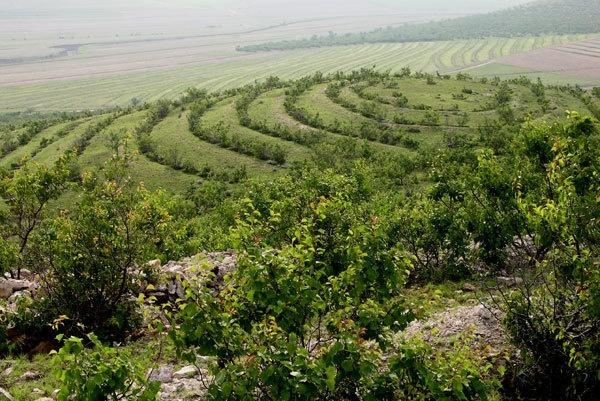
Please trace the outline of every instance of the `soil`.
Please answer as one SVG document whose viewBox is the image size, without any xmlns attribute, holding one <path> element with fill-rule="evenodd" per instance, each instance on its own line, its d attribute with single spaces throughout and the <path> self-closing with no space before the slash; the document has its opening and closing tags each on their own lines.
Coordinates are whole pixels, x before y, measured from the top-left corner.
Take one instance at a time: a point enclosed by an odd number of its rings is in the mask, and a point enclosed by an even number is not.
<svg viewBox="0 0 600 401">
<path fill-rule="evenodd" d="M 418 335 L 433 346 L 451 347 L 454 339 L 458 336 L 465 334 L 472 334 L 471 348 L 475 351 L 480 351 L 490 354 L 500 353 L 508 347 L 508 337 L 502 325 L 503 314 L 500 310 L 489 308 L 481 304 L 474 306 L 462 306 L 445 310 L 435 314 L 424 320 L 417 320 L 410 323 L 403 333 L 407 339 Z"/>
<path fill-rule="evenodd" d="M 550 48 L 536 50 L 530 52 L 513 55 L 495 60 L 497 63 L 526 68 L 540 72 L 548 72 L 566 74 L 579 77 L 586 78 L 600 79 L 600 38 L 595 38 Z"/>
</svg>

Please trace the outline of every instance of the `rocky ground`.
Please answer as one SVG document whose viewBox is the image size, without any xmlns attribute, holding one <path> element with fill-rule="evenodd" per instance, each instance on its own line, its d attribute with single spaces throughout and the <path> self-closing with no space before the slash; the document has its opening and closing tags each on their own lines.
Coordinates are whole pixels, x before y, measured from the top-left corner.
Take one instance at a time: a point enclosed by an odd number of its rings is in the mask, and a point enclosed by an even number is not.
<svg viewBox="0 0 600 401">
<path fill-rule="evenodd" d="M 412 321 L 404 332 L 399 334 L 399 338 L 409 338 L 417 335 L 433 346 L 450 348 L 457 337 L 462 336 L 467 338 L 473 351 L 484 357 L 491 357 L 505 351 L 508 346 L 507 336 L 502 326 L 501 321 L 503 316 L 501 311 L 478 304 L 470 304 L 450 307 L 424 319 Z M 217 293 L 222 285 L 226 275 L 236 268 L 236 256 L 232 251 L 206 254 L 164 264 L 157 260 L 149 262 L 146 271 L 159 272 L 151 277 L 143 276 L 142 290 L 148 299 L 152 299 L 154 303 L 163 303 L 183 298 L 185 292 L 182 282 L 197 275 L 200 269 L 205 272 L 211 272 L 208 284 Z M 164 362 L 149 372 L 151 379 L 161 382 L 160 401 L 200 400 L 206 395 L 208 374 L 204 368 L 191 365 L 183 367 Z M 8 300 L 6 308 L 13 310 L 19 298 L 35 296 L 40 287 L 35 276 L 28 271 L 23 271 L 20 281 L 9 277 L 0 278 L 0 299 Z M 513 277 L 497 277 L 498 287 L 511 287 L 521 284 L 522 279 Z M 42 375 L 33 371 L 29 371 L 18 377 L 17 382 L 34 382 Z M 48 394 L 34 389 L 34 401 L 49 401 L 56 397 L 56 393 Z M 0 387 L 0 400 L 13 400 L 8 391 Z M 464 284 L 462 288 L 463 292 L 472 292 L 478 290 L 472 284 Z M 144 269 L 138 269 L 135 274 L 143 275 Z M 2 375 L 10 375 L 10 367 Z"/>
</svg>

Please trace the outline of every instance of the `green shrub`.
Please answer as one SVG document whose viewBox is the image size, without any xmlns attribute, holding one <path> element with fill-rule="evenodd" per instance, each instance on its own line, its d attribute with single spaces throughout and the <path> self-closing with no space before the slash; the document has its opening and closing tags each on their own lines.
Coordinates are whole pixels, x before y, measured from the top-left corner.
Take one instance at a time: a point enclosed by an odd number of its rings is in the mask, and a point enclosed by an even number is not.
<svg viewBox="0 0 600 401">
<path fill-rule="evenodd" d="M 143 365 L 136 363 L 133 357 L 115 348 L 104 346 L 95 335 L 91 334 L 86 337 L 93 348 L 87 350 L 82 339 L 75 337 L 68 338 L 64 342 L 64 346 L 55 354 L 53 362 L 56 368 L 55 374 L 62 385 L 57 397 L 58 401 L 114 401 L 118 400 L 139 401 L 154 401 L 160 388 L 160 382 L 150 381 L 146 375 L 148 370 Z"/>
<path fill-rule="evenodd" d="M 162 250 L 169 247 L 171 235 L 169 223 L 171 217 L 163 202 L 157 201 L 147 191 L 130 189 L 120 175 L 112 176 L 110 171 L 106 169 L 107 181 L 88 173 L 83 180 L 83 192 L 71 211 L 48 221 L 38 239 L 39 253 L 38 265 L 45 271 L 43 278 L 46 296 L 37 303 L 37 310 L 46 324 L 61 316 L 66 316 L 61 331 L 69 335 L 79 335 L 92 331 L 96 332 L 102 339 L 122 340 L 141 323 L 134 303 L 131 299 L 137 290 L 136 278 L 131 272 L 136 264 L 142 264 L 155 257 Z"/>
<path fill-rule="evenodd" d="M 534 260 L 539 274 L 537 280 L 524 287 L 507 302 L 507 325 L 514 341 L 524 352 L 523 365 L 516 368 L 514 388 L 517 395 L 529 398 L 549 400 L 592 400 L 597 398 L 600 386 L 600 277 L 597 270 L 600 235 L 597 224 L 589 224 L 600 217 L 598 177 L 600 173 L 599 130 L 592 120 L 571 113 L 568 124 L 533 127 L 524 142 L 535 174 L 528 175 L 538 179 L 539 190 L 518 195 L 518 203 L 538 246 L 546 251 L 537 254 Z"/>
<path fill-rule="evenodd" d="M 70 173 L 69 167 L 73 159 L 73 154 L 69 152 L 59 158 L 55 164 L 51 167 L 29 165 L 13 173 L 0 176 L 0 198 L 4 201 L 5 209 L 0 211 L 0 253 L 3 257 L 0 262 L 0 268 L 3 272 L 7 271 L 19 279 L 21 269 L 29 265 L 34 256 L 32 252 L 31 239 L 38 229 L 43 220 L 49 202 L 59 197 L 66 188 Z"/>
<path fill-rule="evenodd" d="M 209 388 L 209 399 L 220 400 L 276 399 L 301 400 L 326 399 L 353 399 L 359 394 L 367 395 L 379 375 L 379 356 L 386 341 L 382 335 L 390 328 L 399 329 L 411 318 L 399 296 L 409 267 L 408 262 L 389 240 L 388 227 L 360 206 L 365 195 L 356 181 L 330 172 L 320 173 L 311 172 L 291 182 L 259 187 L 260 193 L 251 194 L 231 236 L 232 243 L 238 252 L 238 267 L 225 280 L 223 289 L 217 297 L 206 285 L 214 280 L 212 271 L 201 270 L 199 281 L 188 284 L 188 296 L 175 323 L 180 329 L 173 331 L 172 336 L 180 353 L 193 361 L 197 354 L 213 356 L 216 361 L 211 371 L 215 378 Z"/>
</svg>

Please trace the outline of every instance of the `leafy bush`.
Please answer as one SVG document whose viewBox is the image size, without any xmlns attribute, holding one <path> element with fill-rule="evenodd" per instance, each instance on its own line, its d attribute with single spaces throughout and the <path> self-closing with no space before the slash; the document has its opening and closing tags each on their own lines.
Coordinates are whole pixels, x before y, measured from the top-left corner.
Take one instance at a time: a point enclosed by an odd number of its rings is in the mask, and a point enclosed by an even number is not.
<svg viewBox="0 0 600 401">
<path fill-rule="evenodd" d="M 457 338 L 454 350 L 437 349 L 419 339 L 412 339 L 400 345 L 389 361 L 389 369 L 393 374 L 384 378 L 388 380 L 391 376 L 395 380 L 388 384 L 387 388 L 391 386 L 394 390 L 394 400 L 488 400 L 490 396 L 499 385 L 498 372 L 493 372 L 492 364 L 479 362 L 473 356 L 470 348 L 462 342 L 466 341 Z"/>
<path fill-rule="evenodd" d="M 517 395 L 550 400 L 591 400 L 596 398 L 600 388 L 600 291 L 600 278 L 597 269 L 600 234 L 597 224 L 588 224 L 600 217 L 600 209 L 597 196 L 599 188 L 597 177 L 600 173 L 599 134 L 597 126 L 590 119 L 571 114 L 567 125 L 540 126 L 530 134 L 524 142 L 534 170 L 541 190 L 518 195 L 518 204 L 532 230 L 536 245 L 547 250 L 535 256 L 536 266 L 539 271 L 538 280 L 523 288 L 507 301 L 507 322 L 514 342 L 525 351 L 523 365 L 516 368 L 514 388 Z"/>
<path fill-rule="evenodd" d="M 7 174 L 1 177 L 0 186 L 0 198 L 5 202 L 6 208 L 5 212 L 0 211 L 0 227 L 3 231 L 0 235 L 0 253 L 3 257 L 0 262 L 1 272 L 9 271 L 12 276 L 19 278 L 21 269 L 28 265 L 33 257 L 30 240 L 37 230 L 43 220 L 48 203 L 52 200 L 58 198 L 66 188 L 70 173 L 69 168 L 73 158 L 73 154 L 68 152 L 57 160 L 54 166 L 50 167 L 38 166 L 27 166 L 11 175 Z"/>
<path fill-rule="evenodd" d="M 147 379 L 145 366 L 136 363 L 132 357 L 115 348 L 104 346 L 95 335 L 91 334 L 86 337 L 94 348 L 88 351 L 82 339 L 75 337 L 68 338 L 64 342 L 64 346 L 55 354 L 53 362 L 56 367 L 56 375 L 61 383 L 61 387 L 56 398 L 60 401 L 114 401 L 118 400 L 139 401 L 155 401 L 161 383 Z"/>
<path fill-rule="evenodd" d="M 65 213 L 46 223 L 43 232 L 38 239 L 40 256 L 38 263 L 46 272 L 44 276 L 45 298 L 39 301 L 36 307 L 44 322 L 48 323 L 61 316 L 66 315 L 61 331 L 67 334 L 81 334 L 94 331 L 103 339 L 121 340 L 140 324 L 132 297 L 136 289 L 136 281 L 131 272 L 136 263 L 142 263 L 156 256 L 159 249 L 164 249 L 169 243 L 168 223 L 171 217 L 161 202 L 152 202 L 152 196 L 143 190 L 134 191 L 126 187 L 126 183 L 117 176 L 109 177 L 106 182 L 90 174 L 85 175 L 83 182 L 83 193 L 71 213 Z"/>
<path fill-rule="evenodd" d="M 246 201 L 245 213 L 241 216 L 232 235 L 233 244 L 238 251 L 238 267 L 224 283 L 224 288 L 216 298 L 206 284 L 213 280 L 211 272 L 204 271 L 199 283 L 190 283 L 187 302 L 182 306 L 177 323 L 181 329 L 171 333 L 180 353 L 194 361 L 197 353 L 214 356 L 217 362 L 212 368 L 214 379 L 209 388 L 209 399 L 353 399 L 359 394 L 367 394 L 378 376 L 378 356 L 385 341 L 381 335 L 389 328 L 402 328 L 410 318 L 399 296 L 409 265 L 398 250 L 390 247 L 387 227 L 358 206 L 363 196 L 352 180 L 332 173 L 316 174 L 312 173 L 294 184 L 286 183 L 279 188 L 265 187 L 267 197 L 257 195 Z"/>
</svg>

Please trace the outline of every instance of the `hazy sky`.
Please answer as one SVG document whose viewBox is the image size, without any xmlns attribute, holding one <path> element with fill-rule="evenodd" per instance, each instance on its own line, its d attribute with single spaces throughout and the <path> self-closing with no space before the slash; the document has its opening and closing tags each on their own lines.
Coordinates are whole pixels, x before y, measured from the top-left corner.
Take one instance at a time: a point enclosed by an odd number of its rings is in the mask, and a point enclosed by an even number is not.
<svg viewBox="0 0 600 401">
<path fill-rule="evenodd" d="M 441 0 L 337 0 L 277 0 L 141 0 L 105 0 L 101 1 L 93 0 L 0 0 L 3 11 L 20 11 L 62 13 L 76 10 L 80 12 L 84 11 L 113 13 L 122 10 L 161 10 L 168 9 L 173 10 L 208 9 L 221 8 L 225 10 L 232 8 L 248 9 L 254 7 L 258 10 L 275 9 L 283 12 L 301 8 L 308 12 L 311 8 L 316 15 L 321 11 L 328 13 L 335 11 L 342 14 L 346 11 L 353 11 L 361 8 L 366 10 L 379 8 L 384 9 L 405 10 L 409 12 L 440 11 L 448 12 L 455 11 L 460 13 L 469 12 L 480 12 L 524 3 L 528 0 L 459 0 L 455 1 Z"/>
<path fill-rule="evenodd" d="M 350 17 L 355 18 L 370 17 L 369 25 L 356 25 L 345 30 L 360 31 L 411 21 L 424 21 L 504 8 L 528 2 L 527 0 L 292 0 L 0 0 L 0 40 L 40 40 L 64 38 L 68 40 L 85 41 L 127 36 L 201 34 L 208 28 L 218 29 L 222 32 L 232 32 L 257 29 L 289 22 Z M 344 32 L 343 28 L 332 21 L 330 30 Z"/>
</svg>

